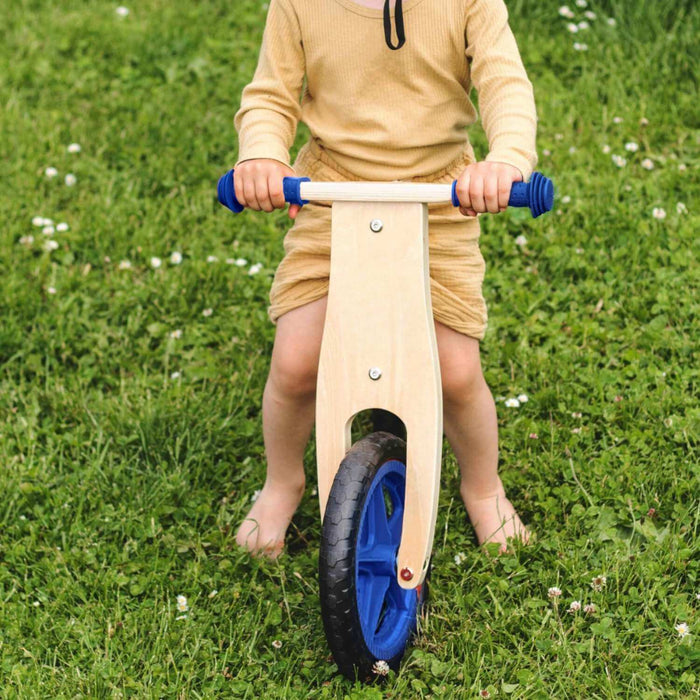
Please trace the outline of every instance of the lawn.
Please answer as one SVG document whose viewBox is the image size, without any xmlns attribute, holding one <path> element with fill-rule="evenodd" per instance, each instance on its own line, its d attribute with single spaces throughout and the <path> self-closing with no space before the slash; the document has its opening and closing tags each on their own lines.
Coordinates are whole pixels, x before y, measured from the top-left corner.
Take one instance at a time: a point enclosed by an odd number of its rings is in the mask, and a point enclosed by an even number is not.
<svg viewBox="0 0 700 700">
<path fill-rule="evenodd" d="M 233 116 L 255 66 L 267 6 L 257 0 L 150 0 L 127 6 L 128 13 L 103 0 L 8 0 L 3 6 L 0 51 L 0 495 L 0 697 L 7 698 L 476 698 L 692 698 L 700 696 L 700 484 L 698 382 L 698 300 L 700 9 L 694 0 L 572 0 L 568 13 L 551 1 L 508 0 L 511 22 L 535 90 L 539 117 L 539 169 L 556 182 L 555 212 L 534 221 L 519 210 L 481 219 L 490 323 L 481 353 L 485 374 L 498 403 L 502 477 L 511 500 L 538 538 L 536 543 L 495 559 L 479 549 L 459 497 L 457 463 L 446 444 L 429 608 L 400 672 L 380 687 L 362 687 L 339 676 L 324 640 L 316 579 L 320 535 L 313 440 L 307 449 L 307 490 L 288 536 L 286 552 L 276 563 L 252 559 L 234 545 L 235 530 L 265 478 L 260 405 L 275 331 L 265 312 L 288 221 L 284 212 L 231 215 L 215 202 L 216 178 L 236 161 Z M 485 137 L 477 126 L 472 135 L 478 154 L 486 155 Z M 295 152 L 309 134 L 300 127 Z"/>
</svg>

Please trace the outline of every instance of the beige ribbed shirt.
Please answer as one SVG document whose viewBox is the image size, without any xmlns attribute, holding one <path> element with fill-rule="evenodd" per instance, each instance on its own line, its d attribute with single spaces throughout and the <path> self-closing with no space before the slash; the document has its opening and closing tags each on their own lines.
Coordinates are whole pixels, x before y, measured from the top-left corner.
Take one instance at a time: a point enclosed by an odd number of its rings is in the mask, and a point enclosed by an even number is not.
<svg viewBox="0 0 700 700">
<path fill-rule="evenodd" d="M 535 142 L 536 114 L 532 85 L 527 78 L 502 0 L 404 0 L 403 7 L 406 44 L 394 52 L 385 42 L 382 10 L 361 5 L 351 0 L 271 0 L 256 73 L 251 83 L 245 87 L 234 123 L 239 135 L 239 162 L 255 158 L 272 158 L 287 164 L 299 119 L 306 123 L 314 140 L 343 168 L 363 179 L 376 180 L 406 179 L 436 172 L 460 157 L 468 141 L 467 128 L 477 120 L 477 112 L 469 97 L 472 86 L 477 89 L 480 114 L 490 147 L 486 160 L 513 164 L 528 179 L 537 161 Z"/>
</svg>

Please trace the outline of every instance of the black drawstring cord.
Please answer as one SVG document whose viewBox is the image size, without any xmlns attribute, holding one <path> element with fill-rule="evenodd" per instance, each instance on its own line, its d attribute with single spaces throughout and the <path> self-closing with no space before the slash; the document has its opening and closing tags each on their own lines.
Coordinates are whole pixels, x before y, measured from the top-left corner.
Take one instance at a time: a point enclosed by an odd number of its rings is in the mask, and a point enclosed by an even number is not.
<svg viewBox="0 0 700 700">
<path fill-rule="evenodd" d="M 384 27 L 385 39 L 388 47 L 393 50 L 399 50 L 405 43 L 405 36 L 403 20 L 402 4 L 402 0 L 396 0 L 395 9 L 395 19 L 397 39 L 397 45 L 392 45 L 392 32 L 390 12 L 390 0 L 385 0 L 383 17 L 384 21 Z"/>
</svg>

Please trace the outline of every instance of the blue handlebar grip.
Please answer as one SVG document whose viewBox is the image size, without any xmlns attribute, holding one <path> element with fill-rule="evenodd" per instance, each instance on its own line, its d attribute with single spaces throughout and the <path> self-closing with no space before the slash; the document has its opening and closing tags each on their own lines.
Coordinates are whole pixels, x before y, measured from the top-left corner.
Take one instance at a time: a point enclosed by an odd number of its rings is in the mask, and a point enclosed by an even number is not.
<svg viewBox="0 0 700 700">
<path fill-rule="evenodd" d="M 217 189 L 218 201 L 235 213 L 241 213 L 244 208 L 238 201 L 235 194 L 234 181 L 234 170 L 232 169 L 220 178 L 218 182 Z M 283 178 L 283 189 L 285 201 L 291 204 L 297 204 L 302 207 L 309 200 L 302 200 L 300 193 L 300 188 L 301 182 L 310 181 L 308 177 L 295 178 L 289 177 Z"/>
<path fill-rule="evenodd" d="M 234 186 L 234 170 L 232 169 L 219 179 L 217 188 L 218 200 L 221 204 L 225 206 L 235 213 L 239 213 L 243 211 L 244 207 L 240 204 L 236 198 Z"/>
<path fill-rule="evenodd" d="M 519 182 L 513 183 L 508 204 L 515 207 L 529 207 L 534 219 L 553 208 L 554 188 L 552 181 L 538 172 L 534 172 L 529 183 Z M 456 191 L 456 179 L 452 186 L 452 202 L 455 207 L 461 206 Z"/>
</svg>

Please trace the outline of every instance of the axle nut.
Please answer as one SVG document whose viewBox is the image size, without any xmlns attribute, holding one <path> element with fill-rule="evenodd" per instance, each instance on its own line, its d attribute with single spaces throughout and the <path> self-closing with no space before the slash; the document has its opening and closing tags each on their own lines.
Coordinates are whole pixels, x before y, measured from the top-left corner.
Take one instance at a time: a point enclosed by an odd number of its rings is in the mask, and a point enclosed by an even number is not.
<svg viewBox="0 0 700 700">
<path fill-rule="evenodd" d="M 414 573 L 412 569 L 408 567 L 406 567 L 401 570 L 400 575 L 403 581 L 410 581 L 413 577 Z"/>
</svg>

